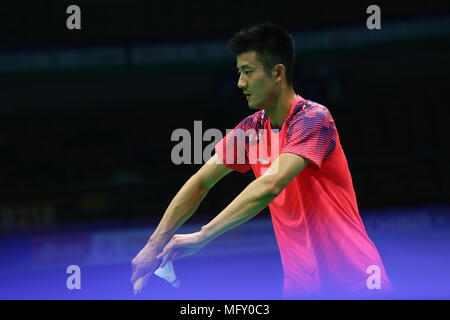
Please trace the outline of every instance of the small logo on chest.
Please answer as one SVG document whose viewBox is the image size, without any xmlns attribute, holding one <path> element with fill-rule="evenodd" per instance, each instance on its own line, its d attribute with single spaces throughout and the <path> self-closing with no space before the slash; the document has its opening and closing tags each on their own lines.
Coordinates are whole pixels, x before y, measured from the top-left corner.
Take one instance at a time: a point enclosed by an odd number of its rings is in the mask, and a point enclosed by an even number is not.
<svg viewBox="0 0 450 320">
<path fill-rule="evenodd" d="M 266 159 L 260 158 L 259 159 L 258 157 L 257 162 L 261 162 L 263 164 L 268 164 L 270 161 Z"/>
</svg>

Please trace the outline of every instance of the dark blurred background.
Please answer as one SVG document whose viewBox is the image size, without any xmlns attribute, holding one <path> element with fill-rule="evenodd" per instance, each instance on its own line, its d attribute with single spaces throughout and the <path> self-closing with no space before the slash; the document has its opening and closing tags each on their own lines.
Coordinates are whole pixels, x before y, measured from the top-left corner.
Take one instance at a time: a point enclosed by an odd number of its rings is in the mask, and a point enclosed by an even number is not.
<svg viewBox="0 0 450 320">
<path fill-rule="evenodd" d="M 171 160 L 171 150 L 178 143 L 171 140 L 171 133 L 178 128 L 185 128 L 193 133 L 194 121 L 202 121 L 203 130 L 218 127 L 223 133 L 251 113 L 237 85 L 235 58 L 226 48 L 227 40 L 244 26 L 264 21 L 279 23 L 292 33 L 297 48 L 294 88 L 301 96 L 327 106 L 334 117 L 349 164 L 363 220 L 370 221 L 374 217 L 384 220 L 403 210 L 422 208 L 437 208 L 437 218 L 427 211 L 432 227 L 449 218 L 450 185 L 448 117 L 446 97 L 450 80 L 450 1 L 409 2 L 323 1 L 275 1 L 267 3 L 256 1 L 166 1 L 110 0 L 42 1 L 7 1 L 0 6 L 0 228 L 3 235 L 36 234 L 75 227 L 113 228 L 154 226 L 177 191 L 201 165 L 174 165 Z M 193 223 L 203 223 L 221 211 L 254 177 L 249 173 L 229 175 L 212 190 L 192 219 Z M 366 7 L 375 3 L 381 7 L 381 30 L 368 30 Z M 81 30 L 68 30 L 66 9 L 71 3 L 81 7 Z M 266 211 L 257 218 L 268 219 Z"/>
</svg>

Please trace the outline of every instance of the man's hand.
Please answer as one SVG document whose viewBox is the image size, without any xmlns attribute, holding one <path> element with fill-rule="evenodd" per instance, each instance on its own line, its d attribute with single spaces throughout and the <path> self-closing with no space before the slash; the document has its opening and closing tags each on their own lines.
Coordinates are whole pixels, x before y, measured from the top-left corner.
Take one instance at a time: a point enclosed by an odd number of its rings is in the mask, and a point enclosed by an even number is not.
<svg viewBox="0 0 450 320">
<path fill-rule="evenodd" d="M 164 267 L 169 261 L 173 261 L 177 259 L 182 257 L 191 255 L 197 252 L 205 246 L 208 242 L 204 236 L 201 231 L 196 233 L 186 234 L 175 234 L 165 247 L 162 252 L 155 258 L 162 260 L 160 267 Z"/>
<path fill-rule="evenodd" d="M 166 242 L 187 219 L 193 214 L 209 191 L 219 180 L 232 171 L 232 170 L 221 163 L 217 155 L 214 155 L 201 167 L 199 171 L 190 178 L 183 186 L 174 198 L 169 205 L 156 229 L 150 238 L 148 243 L 138 254 L 132 261 L 133 268 L 131 281 L 134 286 L 139 279 L 138 285 L 144 286 L 157 267 L 159 262 L 157 256 L 167 242 Z M 178 254 L 174 256 L 172 250 L 165 253 L 170 253 L 164 262 L 164 266 L 169 261 L 181 256 L 191 254 L 200 249 L 203 245 L 190 252 L 187 247 L 185 250 L 178 250 Z M 187 243 L 193 246 L 193 241 Z M 169 242 L 171 246 L 175 242 Z M 198 237 L 194 237 L 198 242 Z M 178 237 L 174 236 L 172 240 Z M 202 242 L 200 240 L 197 245 Z"/>
<path fill-rule="evenodd" d="M 158 260 L 156 257 L 161 251 L 159 247 L 147 244 L 137 255 L 132 261 L 132 276 L 130 280 L 134 286 L 138 280 L 142 277 L 141 283 L 139 283 L 139 289 L 136 291 L 140 291 L 146 284 L 158 266 Z"/>
</svg>

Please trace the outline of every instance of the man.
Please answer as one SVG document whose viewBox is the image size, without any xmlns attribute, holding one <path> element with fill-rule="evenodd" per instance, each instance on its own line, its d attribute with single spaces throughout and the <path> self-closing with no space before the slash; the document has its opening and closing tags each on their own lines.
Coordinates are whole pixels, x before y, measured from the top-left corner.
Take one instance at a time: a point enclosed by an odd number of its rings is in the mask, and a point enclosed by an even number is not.
<svg viewBox="0 0 450 320">
<path fill-rule="evenodd" d="M 250 109 L 258 111 L 243 120 L 238 126 L 216 145 L 216 154 L 188 180 L 171 202 L 158 226 L 145 246 L 132 261 L 133 274 L 131 279 L 133 283 L 142 277 L 144 286 L 155 269 L 181 257 L 195 253 L 216 237 L 250 219 L 269 206 L 283 266 L 285 297 L 301 297 L 321 293 L 365 293 L 371 291 L 366 281 L 371 275 L 367 270 L 378 270 L 379 282 L 374 290 L 389 290 L 391 286 L 376 248 L 368 236 L 358 212 L 357 203 L 348 166 L 334 121 L 328 109 L 320 104 L 305 100 L 294 92 L 292 85 L 294 61 L 294 44 L 290 35 L 282 28 L 269 23 L 264 23 L 243 29 L 230 40 L 229 48 L 237 57 L 237 66 L 239 74 L 238 87 L 244 91 Z M 252 169 L 256 177 L 230 204 L 211 221 L 194 234 L 173 234 L 195 211 L 208 192 L 219 180 L 232 171 L 245 172 Z M 236 145 L 245 145 L 240 150 Z"/>
</svg>

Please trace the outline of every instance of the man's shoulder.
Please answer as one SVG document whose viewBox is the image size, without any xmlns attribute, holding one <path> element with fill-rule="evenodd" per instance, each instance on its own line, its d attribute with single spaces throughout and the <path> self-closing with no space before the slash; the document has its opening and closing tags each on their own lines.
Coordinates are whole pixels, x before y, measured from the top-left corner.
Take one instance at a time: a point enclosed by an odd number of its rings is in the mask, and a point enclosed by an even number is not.
<svg viewBox="0 0 450 320">
<path fill-rule="evenodd" d="M 322 119 L 333 120 L 329 109 L 325 106 L 317 102 L 309 100 L 306 100 L 306 102 L 302 104 L 297 105 L 294 109 L 291 115 L 291 120 L 302 118 L 324 118 Z"/>
<path fill-rule="evenodd" d="M 247 128 L 257 128 L 264 125 L 263 121 L 264 122 L 267 118 L 267 116 L 263 110 L 259 110 L 248 116 L 241 121 L 241 126 Z"/>
</svg>

